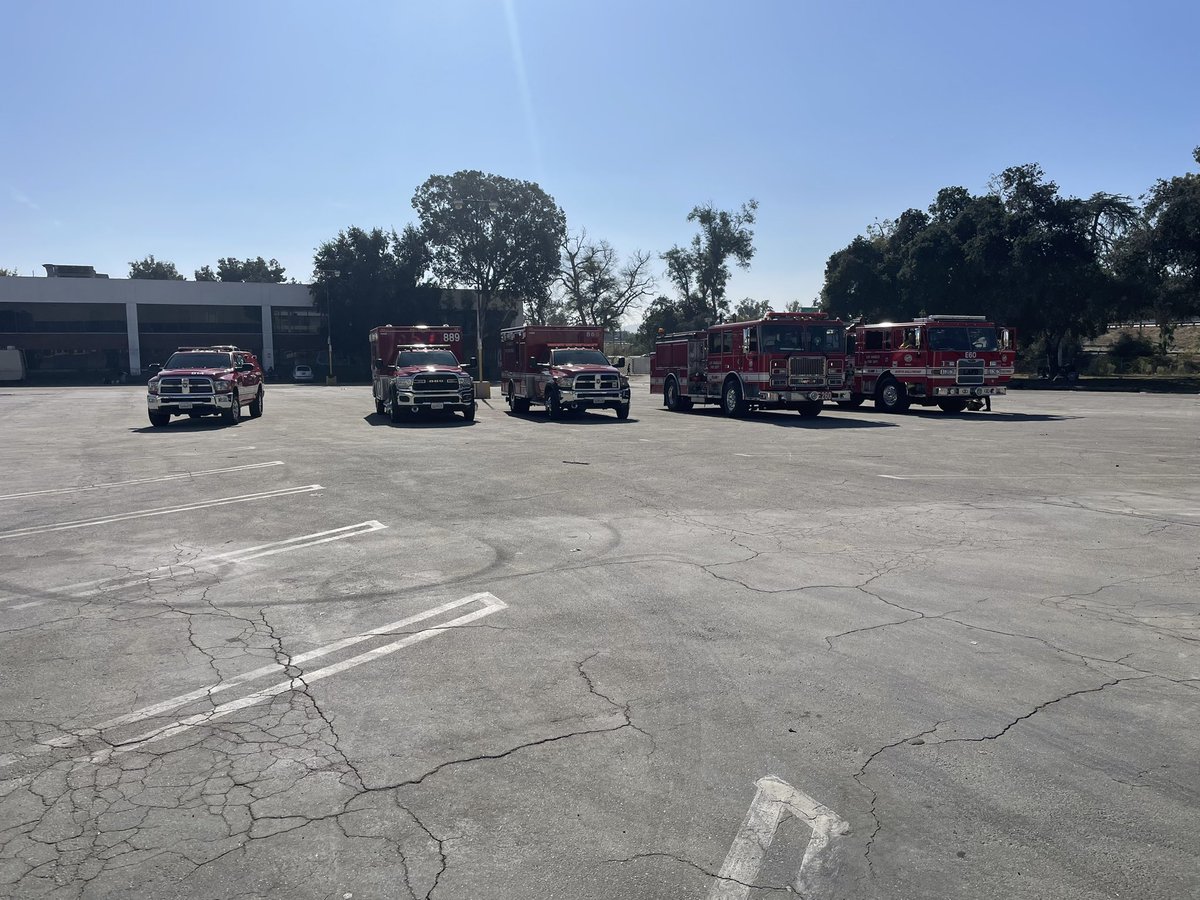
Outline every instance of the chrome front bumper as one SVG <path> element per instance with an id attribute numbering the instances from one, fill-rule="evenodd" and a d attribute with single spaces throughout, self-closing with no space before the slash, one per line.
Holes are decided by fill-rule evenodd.
<path id="1" fill-rule="evenodd" d="M 1007 388 L 1002 386 L 957 386 L 953 387 L 934 387 L 930 396 L 939 397 L 977 397 L 1003 395 L 1007 393 Z"/>
<path id="2" fill-rule="evenodd" d="M 232 391 L 214 394 L 173 394 L 169 395 L 147 394 L 147 403 L 149 411 L 165 412 L 176 414 L 195 412 L 226 410 L 232 407 Z"/>
<path id="3" fill-rule="evenodd" d="M 757 402 L 773 402 L 790 403 L 835 401 L 850 400 L 850 390 L 833 390 L 821 389 L 819 390 L 795 391 L 760 391 L 756 398 Z"/>

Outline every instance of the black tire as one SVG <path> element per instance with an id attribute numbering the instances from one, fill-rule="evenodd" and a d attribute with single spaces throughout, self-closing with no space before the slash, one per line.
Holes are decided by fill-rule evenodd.
<path id="1" fill-rule="evenodd" d="M 854 409 L 858 408 L 866 401 L 864 396 L 855 394 L 848 400 L 836 401 L 838 407 L 845 409 Z"/>
<path id="2" fill-rule="evenodd" d="M 631 404 L 619 404 L 615 409 L 616 417 L 621 420 L 625 420 L 628 419 L 630 412 Z"/>
<path id="3" fill-rule="evenodd" d="M 877 389 L 875 400 L 876 408 L 892 413 L 900 413 L 906 411 L 910 404 L 904 385 L 893 378 L 888 378 L 882 382 Z"/>
<path id="4" fill-rule="evenodd" d="M 385 405 L 382 399 L 374 398 L 375 411 L 377 415 L 384 415 L 386 411 Z"/>
<path id="5" fill-rule="evenodd" d="M 968 399 L 958 398 L 939 401 L 937 405 L 943 412 L 952 413 L 960 413 L 967 409 Z"/>
<path id="6" fill-rule="evenodd" d="M 230 408 L 222 412 L 222 417 L 227 425 L 236 425 L 241 419 L 241 410 L 240 397 L 238 392 L 235 388 L 231 395 L 231 404 Z"/>
<path id="7" fill-rule="evenodd" d="M 819 401 L 807 401 L 799 405 L 797 411 L 801 417 L 810 418 L 818 416 L 822 410 L 822 403 Z"/>
<path id="8" fill-rule="evenodd" d="M 265 398 L 265 389 L 260 385 L 255 398 L 249 405 L 249 413 L 251 418 L 258 418 L 262 416 L 263 412 L 263 406 Z"/>
<path id="9" fill-rule="evenodd" d="M 564 411 L 560 401 L 559 395 L 556 390 L 551 389 L 546 392 L 545 401 L 547 418 L 552 419 L 562 419 Z"/>
<path id="10" fill-rule="evenodd" d="M 465 407 L 461 410 L 464 419 L 469 422 L 475 420 L 476 410 L 476 403 L 472 402 L 469 406 Z"/>
<path id="11" fill-rule="evenodd" d="M 681 410 L 680 400 L 681 400 L 678 383 L 672 375 L 667 380 L 664 387 L 664 404 L 668 410 L 675 412 Z"/>
<path id="12" fill-rule="evenodd" d="M 166 427 L 169 423 L 171 417 L 169 413 L 165 413 L 149 412 L 148 415 L 152 427 L 159 428 Z"/>
<path id="13" fill-rule="evenodd" d="M 392 423 L 397 424 L 401 422 L 401 417 L 400 404 L 398 403 L 395 391 L 393 390 L 391 398 L 390 419 Z"/>
<path id="14" fill-rule="evenodd" d="M 742 396 L 741 388 L 736 379 L 730 377 L 722 388 L 722 400 L 721 404 L 724 414 L 731 417 L 739 417 L 744 415 L 746 411 L 746 404 Z"/>

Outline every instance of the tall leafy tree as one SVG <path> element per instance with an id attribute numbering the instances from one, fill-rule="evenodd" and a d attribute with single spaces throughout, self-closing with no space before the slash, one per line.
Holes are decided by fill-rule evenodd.
<path id="1" fill-rule="evenodd" d="M 563 310 L 569 319 L 580 324 L 599 326 L 607 331 L 614 331 L 619 328 L 622 318 L 643 299 L 651 295 L 656 282 L 649 269 L 651 257 L 649 253 L 637 251 L 622 264 L 617 253 L 607 241 L 589 241 L 585 230 L 569 237 L 563 242 L 561 266 L 557 280 L 561 288 Z"/>
<path id="2" fill-rule="evenodd" d="M 285 279 L 285 269 L 276 259 L 266 260 L 261 256 L 256 258 L 248 258 L 241 260 L 234 258 L 222 258 L 218 260 L 217 272 L 207 265 L 194 272 L 196 281 L 246 282 L 257 283 L 283 283 Z"/>
<path id="3" fill-rule="evenodd" d="M 390 323 L 430 322 L 441 318 L 440 290 L 421 283 L 427 263 L 426 251 L 416 231 L 410 226 L 402 233 L 375 228 L 368 231 L 352 225 L 317 248 L 314 258 L 314 272 L 310 290 L 318 307 L 327 311 L 335 358 L 351 368 L 350 375 L 365 376 L 369 367 L 367 335 L 373 326 Z"/>
<path id="4" fill-rule="evenodd" d="M 515 310 L 522 304 L 543 305 L 559 272 L 560 248 L 566 236 L 565 215 L 550 196 L 536 183 L 465 169 L 450 175 L 432 175 L 416 191 L 411 202 L 419 217 L 421 238 L 428 249 L 429 265 L 436 279 L 445 286 L 468 288 L 477 291 L 480 315 L 495 304 Z"/>
<path id="5" fill-rule="evenodd" d="M 761 318 L 772 309 L 770 301 L 756 301 L 751 298 L 744 298 L 734 307 L 729 321 L 753 321 Z"/>
<path id="6" fill-rule="evenodd" d="M 0 268 L 0 277 L 6 277 L 17 276 L 18 273 L 16 269 Z"/>
<path id="7" fill-rule="evenodd" d="M 167 280 L 185 280 L 183 275 L 179 274 L 174 263 L 163 260 L 157 260 L 152 254 L 140 260 L 129 262 L 130 269 L 128 277 L 132 279 Z"/>
<path id="8" fill-rule="evenodd" d="M 1175 323 L 1200 315 L 1200 174 L 1187 173 L 1170 179 L 1160 179 L 1146 195 L 1142 218 L 1137 227 L 1129 230 L 1115 244 L 1114 254 L 1115 266 L 1120 275 L 1127 307 L 1141 315 L 1151 314 L 1160 328 L 1160 350 L 1166 351 L 1172 343 Z M 1193 158 L 1200 164 L 1200 146 L 1193 151 Z"/>
<path id="9" fill-rule="evenodd" d="M 718 210 L 711 203 L 694 207 L 686 219 L 699 225 L 699 231 L 687 247 L 675 246 L 661 256 L 667 267 L 667 274 L 682 301 L 703 304 L 710 324 L 722 321 L 729 313 L 726 289 L 731 273 L 729 267 L 730 260 L 743 269 L 748 269 L 754 254 L 752 227 L 756 220 L 757 200 L 751 199 L 735 211 Z"/>

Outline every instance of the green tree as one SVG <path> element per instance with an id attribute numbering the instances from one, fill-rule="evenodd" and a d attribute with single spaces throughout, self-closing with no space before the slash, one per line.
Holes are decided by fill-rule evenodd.
<path id="1" fill-rule="evenodd" d="M 218 270 L 214 273 L 210 266 L 206 265 L 194 272 L 196 281 L 246 282 L 255 283 L 282 283 L 286 280 L 285 269 L 276 259 L 266 260 L 261 256 L 256 258 L 248 258 L 241 260 L 234 258 L 222 258 L 218 260 Z"/>
<path id="2" fill-rule="evenodd" d="M 1174 326 L 1180 321 L 1200 315 L 1200 174 L 1187 173 L 1170 179 L 1160 179 L 1146 195 L 1141 221 L 1116 241 L 1113 254 L 1115 267 L 1120 277 L 1126 309 L 1136 315 L 1153 317 L 1160 330 L 1160 351 L 1166 352 L 1173 341 Z M 1200 164 L 1200 146 L 1193 151 L 1193 158 Z"/>
<path id="3" fill-rule="evenodd" d="M 668 334 L 707 328 L 709 309 L 695 298 L 673 298 L 660 294 L 647 308 L 631 343 L 630 353 L 647 353 L 652 351 L 659 333 Z"/>
<path id="4" fill-rule="evenodd" d="M 419 283 L 426 269 L 425 249 L 411 225 L 402 233 L 375 228 L 369 231 L 351 226 L 317 248 L 314 258 L 314 272 L 310 290 L 317 307 L 327 312 L 335 359 L 334 373 L 365 378 L 369 370 L 367 332 L 376 325 L 429 322 L 443 318 L 439 289 Z"/>
<path id="5" fill-rule="evenodd" d="M 174 263 L 163 260 L 157 260 L 152 254 L 140 260 L 130 262 L 129 279 L 167 280 L 185 280 L 183 276 L 179 274 Z"/>
<path id="6" fill-rule="evenodd" d="M 682 301 L 702 304 L 706 310 L 709 324 L 719 322 L 728 315 L 729 309 L 725 295 L 728 281 L 731 276 L 728 263 L 731 259 L 741 268 L 748 269 L 754 253 L 752 226 L 756 220 L 757 201 L 752 199 L 733 212 L 715 209 L 711 203 L 694 207 L 687 217 L 687 221 L 698 223 L 700 229 L 686 248 L 676 245 L 660 257 L 667 265 L 667 274 Z"/>
<path id="7" fill-rule="evenodd" d="M 0 268 L 0 277 L 14 277 L 18 275 L 16 268 L 11 269 L 5 268 Z"/>
<path id="8" fill-rule="evenodd" d="M 656 282 L 649 270 L 651 255 L 638 250 L 623 263 L 607 241 L 590 242 L 584 230 L 577 235 L 570 236 L 563 242 L 561 266 L 557 279 L 562 291 L 561 305 L 567 318 L 578 324 L 598 326 L 607 331 L 617 331 L 624 316 L 644 298 L 652 295 Z"/>
<path id="9" fill-rule="evenodd" d="M 468 288 L 477 292 L 479 318 L 498 301 L 503 309 L 514 310 L 524 303 L 536 310 L 543 309 L 559 270 L 560 250 L 566 235 L 565 215 L 551 196 L 535 183 L 466 169 L 450 175 L 432 175 L 416 191 L 411 201 L 420 221 L 420 230 L 432 272 L 444 286 Z"/>
<path id="10" fill-rule="evenodd" d="M 752 321 L 762 318 L 772 309 L 770 301 L 756 301 L 751 298 L 743 298 L 734 308 L 730 317 L 730 321 Z"/>

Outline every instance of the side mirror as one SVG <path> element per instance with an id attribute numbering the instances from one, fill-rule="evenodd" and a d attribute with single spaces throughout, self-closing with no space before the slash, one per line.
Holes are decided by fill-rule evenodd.
<path id="1" fill-rule="evenodd" d="M 622 369 L 626 367 L 626 360 L 624 356 L 619 356 L 611 360 L 612 364 L 615 368 Z"/>
<path id="2" fill-rule="evenodd" d="M 478 360 L 476 356 L 471 356 L 466 364 L 465 368 L 474 369 L 477 365 Z"/>
<path id="3" fill-rule="evenodd" d="M 374 367 L 378 370 L 384 368 L 384 363 L 381 357 L 374 360 Z"/>
<path id="4" fill-rule="evenodd" d="M 162 364 L 154 363 L 148 366 L 148 369 L 151 373 L 156 374 L 161 371 L 163 367 Z"/>
<path id="5" fill-rule="evenodd" d="M 1005 328 L 1000 330 L 999 341 L 1000 348 L 1004 350 L 1008 350 L 1012 349 L 1012 344 L 1011 333 L 1009 329 Z"/>
<path id="6" fill-rule="evenodd" d="M 536 357 L 530 356 L 529 359 L 529 366 L 531 369 L 535 369 L 539 367 L 539 363 Z"/>

